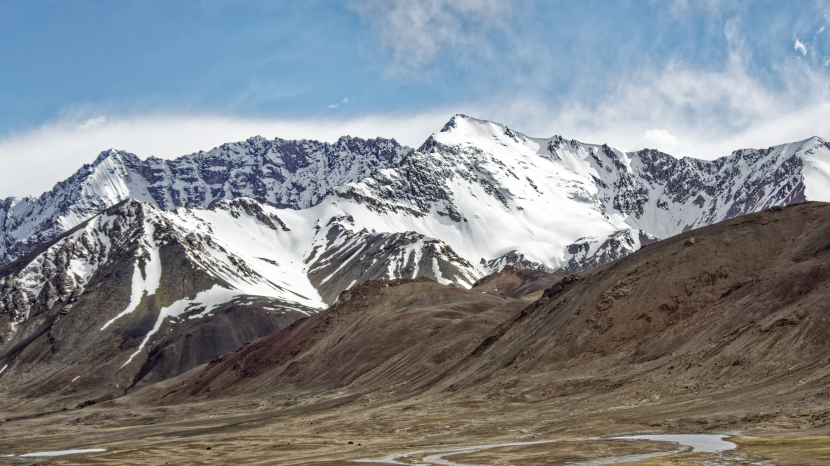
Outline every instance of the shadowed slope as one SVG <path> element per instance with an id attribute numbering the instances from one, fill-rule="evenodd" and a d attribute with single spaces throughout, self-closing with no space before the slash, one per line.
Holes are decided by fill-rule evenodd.
<path id="1" fill-rule="evenodd" d="M 526 303 L 489 294 L 450 287 L 423 278 L 415 280 L 370 281 L 342 293 L 336 303 L 326 311 L 295 323 L 281 332 L 259 340 L 213 361 L 204 372 L 190 381 L 171 398 L 185 400 L 192 395 L 208 394 L 212 397 L 239 391 L 272 390 L 280 386 L 303 387 L 308 390 L 323 391 L 350 385 L 362 389 L 412 381 L 451 359 L 462 355 L 476 344 L 475 339 L 508 317 L 517 313 Z"/>

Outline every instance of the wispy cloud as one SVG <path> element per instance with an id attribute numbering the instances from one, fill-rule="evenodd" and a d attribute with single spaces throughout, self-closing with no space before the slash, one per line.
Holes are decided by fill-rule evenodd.
<path id="1" fill-rule="evenodd" d="M 486 49 L 493 29 L 499 25 L 510 10 L 509 2 L 494 0 L 355 0 L 349 4 L 372 26 L 384 46 L 390 50 L 398 66 L 405 68 L 417 67 L 426 63 L 445 50 L 453 50 L 462 54 L 482 52 Z"/>
<path id="2" fill-rule="evenodd" d="M 678 137 L 666 130 L 654 128 L 648 130 L 637 140 L 633 149 L 658 147 L 667 152 L 673 152 L 681 143 Z"/>
<path id="3" fill-rule="evenodd" d="M 737 2 L 734 0 L 650 0 L 650 3 L 667 7 L 671 13 L 677 16 L 685 15 L 691 10 L 702 10 L 708 13 L 718 13 L 726 9 L 734 6 Z"/>
<path id="4" fill-rule="evenodd" d="M 830 78 L 823 69 L 815 69 L 810 62 L 793 58 L 785 59 L 768 71 L 777 78 L 771 82 L 757 72 L 737 23 L 731 22 L 724 30 L 728 43 L 728 54 L 722 66 L 704 69 L 677 59 L 661 67 L 644 66 L 631 75 L 620 79 L 616 88 L 591 100 L 580 94 L 572 95 L 559 105 L 548 103 L 531 93 L 510 96 L 471 111 L 483 118 L 499 120 L 526 134 L 548 136 L 557 134 L 587 142 L 606 143 L 627 150 L 649 147 L 662 150 L 673 155 L 709 159 L 727 155 L 740 148 L 763 147 L 802 140 L 812 136 L 830 137 Z"/>
<path id="5" fill-rule="evenodd" d="M 327 106 L 327 108 L 332 109 L 334 109 L 340 107 L 340 106 L 349 102 L 348 98 L 344 98 L 340 103 L 335 104 L 331 104 Z"/>
<path id="6" fill-rule="evenodd" d="M 795 50 L 802 53 L 802 55 L 806 56 L 807 52 L 807 48 L 805 44 L 798 39 L 797 38 L 795 39 L 794 50 Z"/>
<path id="7" fill-rule="evenodd" d="M 106 116 L 101 116 L 99 117 L 87 119 L 77 124 L 77 130 L 90 130 L 98 127 L 106 123 Z"/>

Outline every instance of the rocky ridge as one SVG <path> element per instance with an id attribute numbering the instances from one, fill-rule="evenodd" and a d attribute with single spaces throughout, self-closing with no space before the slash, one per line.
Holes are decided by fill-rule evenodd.
<path id="1" fill-rule="evenodd" d="M 115 150 L 103 151 L 92 164 L 87 165 L 40 197 L 6 198 L 0 207 L 0 265 L 7 264 L 110 206 L 129 198 L 153 204 L 165 210 L 182 207 L 207 208 L 213 200 L 246 197 L 280 208 L 303 209 L 318 204 L 332 187 L 365 177 L 374 170 L 395 166 L 411 150 L 393 140 L 343 137 L 333 144 L 310 141 L 267 140 L 257 136 L 242 142 L 225 144 L 206 152 L 198 152 L 172 160 L 164 160 L 153 157 L 143 160 L 128 152 Z"/>
<path id="2" fill-rule="evenodd" d="M 606 145 L 588 144 L 558 136 L 544 139 L 527 137 L 500 124 L 457 115 L 415 151 L 385 139 L 367 140 L 345 137 L 332 144 L 309 141 L 268 140 L 258 137 L 172 160 L 142 159 L 125 152 L 110 150 L 39 198 L 5 199 L 0 214 L 0 264 L 11 262 L 107 207 L 130 197 L 167 210 L 184 206 L 207 208 L 214 200 L 246 197 L 280 209 L 309 210 L 331 202 L 341 208 L 330 216 L 351 214 L 356 208 L 368 211 L 368 215 L 356 215 L 359 229 L 393 232 L 411 231 L 442 240 L 484 274 L 508 263 L 506 256 L 549 270 L 560 268 L 582 270 L 615 260 L 654 240 L 775 205 L 787 205 L 810 200 L 830 200 L 827 184 L 830 143 L 818 138 L 762 149 L 744 149 L 712 161 L 678 158 L 650 149 L 627 153 Z"/>
<path id="3" fill-rule="evenodd" d="M 757 150 L 749 148 L 712 161 L 681 159 L 650 149 L 627 153 L 606 145 L 588 144 L 558 136 L 545 139 L 528 137 L 497 123 L 457 115 L 415 151 L 385 139 L 366 140 L 345 137 L 332 144 L 309 141 L 268 140 L 259 137 L 171 160 L 151 158 L 143 161 L 126 152 L 109 151 L 40 198 L 5 199 L 0 215 L 0 263 L 9 263 L 107 207 L 130 197 L 167 210 L 184 206 L 207 208 L 214 200 L 246 197 L 280 209 L 309 210 L 330 203 L 341 207 L 328 218 L 361 209 L 369 212 L 357 216 L 359 229 L 393 232 L 411 231 L 442 240 L 484 274 L 510 263 L 506 256 L 548 270 L 582 270 L 615 260 L 654 240 L 774 205 L 787 205 L 808 200 L 830 200 L 826 187 L 830 143 L 819 138 Z"/>

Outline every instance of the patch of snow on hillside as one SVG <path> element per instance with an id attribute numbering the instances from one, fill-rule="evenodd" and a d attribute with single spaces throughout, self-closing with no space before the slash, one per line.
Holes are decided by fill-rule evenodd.
<path id="1" fill-rule="evenodd" d="M 192 299 L 181 299 L 168 306 L 161 309 L 152 330 L 148 333 L 140 344 L 138 348 L 121 367 L 123 367 L 130 363 L 133 359 L 144 347 L 152 336 L 157 333 L 165 319 L 169 317 L 178 317 L 188 311 L 200 307 L 204 306 L 204 310 L 199 315 L 200 317 L 205 315 L 221 304 L 227 303 L 240 293 L 237 291 L 227 289 L 218 285 L 214 285 L 211 289 L 200 292 Z"/>
<path id="2" fill-rule="evenodd" d="M 132 280 L 131 295 L 130 302 L 126 309 L 114 317 L 103 325 L 100 330 L 104 330 L 119 318 L 132 313 L 139 305 L 143 297 L 154 295 L 159 286 L 161 277 L 161 262 L 157 248 L 149 247 L 147 250 L 150 259 L 146 261 L 143 275 L 137 260 L 134 266 Z"/>

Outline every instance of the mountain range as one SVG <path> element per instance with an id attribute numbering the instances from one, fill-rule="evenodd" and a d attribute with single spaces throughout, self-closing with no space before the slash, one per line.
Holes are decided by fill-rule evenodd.
<path id="1" fill-rule="evenodd" d="M 342 300 L 343 292 L 373 280 L 427 279 L 464 290 L 508 266 L 548 274 L 555 271 L 582 272 L 617 261 L 656 241 L 752 212 L 814 200 L 830 201 L 830 143 L 817 137 L 764 149 L 744 149 L 711 161 L 679 159 L 650 148 L 634 152 L 562 138 L 530 138 L 497 123 L 457 115 L 415 150 L 391 140 L 343 137 L 333 144 L 257 137 L 171 160 L 141 159 L 127 152 L 109 150 L 40 197 L 5 199 L 0 210 L 0 384 L 10 391 L 61 394 L 82 402 L 108 400 L 139 387 L 182 374 L 256 338 L 267 336 Z"/>

